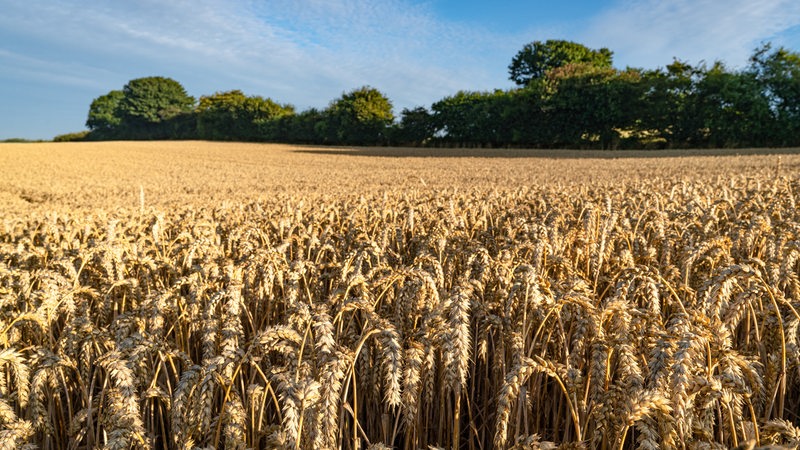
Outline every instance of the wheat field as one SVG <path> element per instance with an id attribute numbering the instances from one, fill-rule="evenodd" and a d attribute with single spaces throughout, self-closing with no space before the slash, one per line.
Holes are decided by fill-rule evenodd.
<path id="1" fill-rule="evenodd" d="M 548 449 L 751 448 L 756 445 L 800 446 L 800 211 L 800 156 L 793 151 L 619 152 L 294 147 L 277 145 L 191 142 L 0 144 L 0 448 L 91 449 Z"/>

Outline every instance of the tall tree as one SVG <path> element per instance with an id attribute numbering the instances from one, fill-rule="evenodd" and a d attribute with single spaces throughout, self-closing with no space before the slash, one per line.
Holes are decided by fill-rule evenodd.
<path id="1" fill-rule="evenodd" d="M 665 67 L 643 73 L 643 107 L 639 112 L 638 122 L 642 133 L 650 135 L 650 140 L 661 142 L 664 147 L 684 147 L 701 145 L 704 139 L 703 133 L 703 118 L 698 114 L 697 93 L 697 85 L 705 76 L 706 70 L 703 66 L 695 67 L 685 62 L 676 59 Z"/>
<path id="2" fill-rule="evenodd" d="M 774 121 L 768 98 L 762 90 L 754 74 L 746 71 L 738 72 L 729 71 L 722 63 L 717 62 L 710 68 L 706 70 L 702 79 L 698 81 L 696 89 L 697 116 L 704 121 L 702 130 L 708 147 L 719 147 L 763 146 L 768 145 Z"/>
<path id="3" fill-rule="evenodd" d="M 196 111 L 198 134 L 200 138 L 216 140 L 270 140 L 275 138 L 268 132 L 270 122 L 285 115 L 294 113 L 293 107 L 289 105 L 281 105 L 269 99 L 258 96 L 246 96 L 240 89 L 201 97 Z"/>
<path id="4" fill-rule="evenodd" d="M 324 112 L 314 108 L 312 108 L 293 115 L 285 115 L 272 122 L 274 124 L 271 135 L 275 137 L 271 140 L 309 144 L 323 143 L 324 139 L 323 132 L 324 132 L 326 116 Z"/>
<path id="5" fill-rule="evenodd" d="M 508 143 L 512 138 L 513 133 L 509 128 L 513 123 L 505 113 L 510 99 L 509 95 L 505 91 L 497 90 L 492 92 L 473 92 L 461 91 L 452 96 L 446 97 L 432 105 L 433 121 L 438 139 L 442 141 L 460 145 L 479 146 L 498 146 Z"/>
<path id="6" fill-rule="evenodd" d="M 776 131 L 774 135 L 774 145 L 800 145 L 800 53 L 790 51 L 782 47 L 772 51 L 771 44 L 766 44 L 756 50 L 751 58 L 750 72 L 754 74 L 769 102 L 777 123 Z"/>
<path id="7" fill-rule="evenodd" d="M 549 98 L 545 84 L 538 84 L 537 86 L 533 86 L 511 90 L 507 92 L 501 119 L 510 132 L 508 144 L 527 147 L 549 147 L 553 139 L 553 128 L 551 109 L 547 102 Z"/>
<path id="8" fill-rule="evenodd" d="M 133 130 L 141 130 L 148 134 L 146 129 L 151 125 L 158 124 L 171 120 L 182 114 L 191 112 L 194 105 L 194 98 L 188 95 L 180 83 L 170 78 L 155 76 L 130 80 L 123 88 L 123 97 L 119 103 L 118 113 L 124 127 Z"/>
<path id="9" fill-rule="evenodd" d="M 344 94 L 338 99 L 332 102 L 325 113 L 327 120 L 321 125 L 322 133 L 330 143 L 343 144 L 382 144 L 386 142 L 386 129 L 394 120 L 391 103 L 387 97 L 375 88 L 365 86 Z"/>
<path id="10" fill-rule="evenodd" d="M 537 41 L 527 44 L 516 54 L 508 68 L 511 80 L 521 86 L 528 86 L 532 80 L 542 79 L 549 70 L 571 64 L 586 64 L 603 68 L 610 68 L 612 64 L 613 53 L 607 48 L 596 50 L 591 49 L 581 44 L 564 40 L 548 40 L 544 42 Z"/>
<path id="11" fill-rule="evenodd" d="M 622 138 L 633 132 L 638 107 L 640 72 L 633 69 L 618 71 L 612 68 L 595 66 L 587 63 L 577 63 L 564 66 L 550 70 L 547 74 L 548 82 L 553 92 L 546 99 L 555 144 L 559 146 L 584 146 L 608 148 L 617 148 Z"/>
<path id="12" fill-rule="evenodd" d="M 96 138 L 109 138 L 120 124 L 121 120 L 118 114 L 118 107 L 124 95 L 121 90 L 114 90 L 93 100 L 90 107 L 86 124 Z"/>
<path id="13" fill-rule="evenodd" d="M 400 122 L 393 130 L 392 138 L 393 144 L 410 145 L 422 145 L 428 140 L 433 137 L 435 130 L 435 125 L 433 122 L 431 113 L 424 107 L 418 107 L 411 109 L 402 109 Z"/>

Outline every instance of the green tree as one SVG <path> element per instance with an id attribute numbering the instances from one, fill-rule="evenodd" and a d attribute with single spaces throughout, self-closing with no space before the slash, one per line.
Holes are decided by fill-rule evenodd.
<path id="1" fill-rule="evenodd" d="M 182 85 L 173 79 L 157 76 L 131 80 L 123 87 L 123 97 L 120 101 L 117 112 L 125 132 L 129 137 L 142 138 L 165 138 L 173 137 L 174 130 L 170 129 L 170 122 L 184 124 L 178 117 L 192 112 L 194 104 L 194 98 L 188 95 Z"/>
<path id="2" fill-rule="evenodd" d="M 776 120 L 776 127 L 773 136 L 774 145 L 800 145 L 800 53 L 790 51 L 782 47 L 773 51 L 770 44 L 766 44 L 756 50 L 751 58 L 751 64 L 749 72 L 753 74 L 760 85 L 764 94 L 768 99 Z"/>
<path id="3" fill-rule="evenodd" d="M 325 112 L 326 120 L 318 126 L 318 130 L 329 143 L 340 144 L 385 144 L 387 139 L 386 132 L 388 126 L 392 124 L 394 117 L 392 110 L 392 104 L 386 96 L 376 89 L 366 86 L 344 94 L 338 99 L 332 102 Z"/>
<path id="4" fill-rule="evenodd" d="M 769 141 L 774 122 L 768 96 L 763 92 L 755 74 L 746 71 L 740 72 L 729 72 L 724 65 L 718 62 L 704 73 L 704 77 L 697 83 L 696 101 L 698 106 L 696 112 L 697 116 L 703 120 L 703 132 L 707 146 L 718 147 L 765 146 Z"/>
<path id="5" fill-rule="evenodd" d="M 118 114 L 118 107 L 124 95 L 121 90 L 114 90 L 93 100 L 90 106 L 86 125 L 95 137 L 99 137 L 106 138 L 114 133 L 121 123 L 121 119 Z"/>
<path id="6" fill-rule="evenodd" d="M 500 119 L 510 131 L 510 135 L 506 137 L 510 145 L 527 147 L 550 147 L 553 140 L 553 126 L 549 107 L 546 103 L 547 96 L 545 86 L 542 82 L 528 87 L 508 91 L 505 97 Z"/>
<path id="7" fill-rule="evenodd" d="M 436 135 L 440 141 L 458 145 L 473 146 L 490 146 L 495 147 L 509 144 L 513 136 L 512 124 L 507 113 L 511 99 L 507 92 L 500 90 L 489 92 L 471 92 L 461 91 L 452 96 L 447 97 L 433 104 L 431 108 L 433 112 Z"/>
<path id="8" fill-rule="evenodd" d="M 324 137 L 321 130 L 324 126 L 327 117 L 325 113 L 315 108 L 311 108 L 293 116 L 285 116 L 279 119 L 276 124 L 281 125 L 279 129 L 283 132 L 285 137 L 279 137 L 278 139 L 299 143 L 312 144 L 320 143 L 324 142 Z"/>
<path id="9" fill-rule="evenodd" d="M 392 137 L 393 144 L 410 145 L 424 145 L 428 140 L 432 138 L 435 131 L 435 125 L 431 114 L 425 107 L 418 107 L 411 109 L 404 108 L 401 113 L 401 118 L 399 123 L 393 128 Z"/>
<path id="10" fill-rule="evenodd" d="M 640 110 L 638 119 L 641 132 L 649 134 L 652 139 L 660 140 L 665 147 L 683 147 L 704 145 L 703 118 L 698 114 L 697 85 L 705 76 L 705 68 L 701 66 L 696 68 L 685 62 L 676 59 L 665 68 L 644 72 L 643 77 L 643 101 L 644 107 Z"/>
<path id="11" fill-rule="evenodd" d="M 640 72 L 634 69 L 620 71 L 607 67 L 600 67 L 585 63 L 577 63 L 551 69 L 546 76 L 551 92 L 545 100 L 552 129 L 553 144 L 557 146 L 569 146 L 617 148 L 622 140 L 635 133 L 635 124 L 638 107 Z"/>
<path id="12" fill-rule="evenodd" d="M 201 97 L 196 111 L 198 136 L 205 139 L 218 140 L 274 140 L 272 122 L 285 115 L 290 115 L 294 113 L 294 108 L 289 105 L 281 105 L 271 100 L 256 96 L 247 96 L 239 90 L 234 90 Z"/>
<path id="13" fill-rule="evenodd" d="M 571 64 L 587 64 L 598 67 L 611 68 L 613 53 L 607 48 L 595 50 L 574 42 L 562 40 L 548 40 L 544 42 L 537 41 L 527 44 L 516 54 L 508 68 L 511 80 L 521 86 L 527 86 L 534 80 L 543 78 L 549 70 Z"/>

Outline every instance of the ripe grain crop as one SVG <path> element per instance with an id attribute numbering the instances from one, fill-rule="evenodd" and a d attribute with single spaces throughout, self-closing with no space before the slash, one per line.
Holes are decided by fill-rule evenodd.
<path id="1" fill-rule="evenodd" d="M 0 448 L 231 448 L 349 449 L 724 448 L 753 445 L 800 446 L 800 212 L 800 155 L 750 151 L 706 153 L 566 152 L 499 150 L 327 148 L 185 142 L 0 144 Z"/>

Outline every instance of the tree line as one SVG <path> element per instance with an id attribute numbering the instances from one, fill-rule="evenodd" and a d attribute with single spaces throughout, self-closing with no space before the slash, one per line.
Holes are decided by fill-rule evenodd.
<path id="1" fill-rule="evenodd" d="M 177 81 L 163 77 L 148 77 L 131 80 L 120 90 L 115 90 L 92 100 L 86 124 L 90 131 L 77 137 L 92 140 L 127 139 L 200 139 L 230 141 L 255 141 L 334 145 L 380 145 L 569 148 L 652 148 L 777 146 L 800 146 L 800 53 L 766 44 L 755 50 L 747 67 L 733 71 L 720 62 L 693 65 L 676 59 L 664 68 L 649 70 L 634 68 L 618 69 L 613 67 L 613 52 L 562 40 L 527 43 L 513 58 L 509 67 L 509 78 L 518 85 L 513 89 L 484 92 L 461 91 L 425 107 L 405 109 L 395 118 L 391 101 L 381 91 L 368 86 L 357 88 L 332 101 L 326 108 L 297 112 L 293 106 L 237 90 L 222 92 L 193 99 Z"/>

